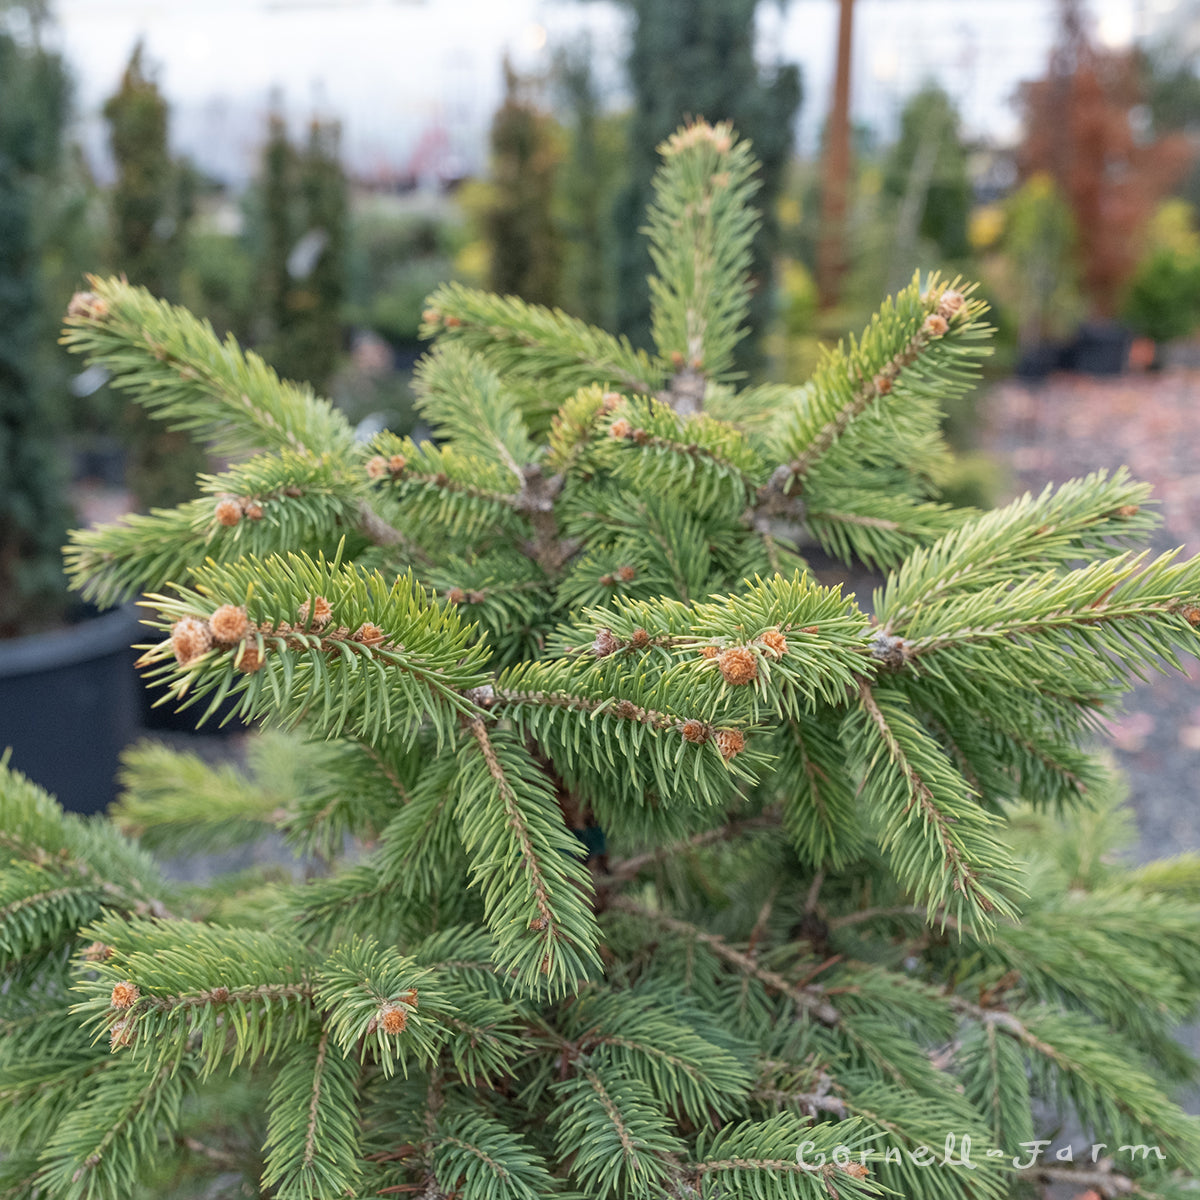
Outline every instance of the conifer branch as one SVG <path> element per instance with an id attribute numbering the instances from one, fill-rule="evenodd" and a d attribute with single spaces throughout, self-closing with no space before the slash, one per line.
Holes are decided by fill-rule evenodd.
<path id="1" fill-rule="evenodd" d="M 171 427 L 195 433 L 220 453 L 238 454 L 268 449 L 306 454 L 332 453 L 336 458 L 350 454 L 354 436 L 344 417 L 326 401 L 317 399 L 309 388 L 283 382 L 256 354 L 242 351 L 232 337 L 219 344 L 209 324 L 198 320 L 185 310 L 155 299 L 145 290 L 119 280 L 88 277 L 94 291 L 68 315 L 62 342 L 108 372 L 112 386 L 127 391 L 154 415 L 169 422 Z"/>
<path id="2" fill-rule="evenodd" d="M 1035 565 L 1062 562 L 1088 554 L 1116 553 L 1112 545 L 1149 533 L 1157 522 L 1147 507 L 1149 487 L 1132 481 L 1123 467 L 1111 476 L 1102 471 L 1058 486 L 1048 485 L 1036 499 L 1028 493 L 1005 507 L 979 515 L 932 546 L 914 551 L 884 589 L 876 614 L 888 634 L 900 629 L 918 606 L 934 603 L 955 592 L 977 591 L 1001 581 L 1017 579 Z"/>
<path id="3" fill-rule="evenodd" d="M 975 926 L 986 929 L 994 922 L 993 914 L 1013 915 L 1012 904 L 989 878 L 1015 885 L 1012 864 L 995 837 L 996 820 L 983 811 L 970 794 L 965 781 L 931 739 L 921 731 L 895 695 L 875 691 L 865 678 L 858 685 L 860 719 L 856 733 L 851 733 L 855 755 L 866 772 L 862 791 L 878 814 L 883 833 L 883 847 L 892 857 L 898 877 L 904 885 L 927 896 L 930 911 L 952 911 L 961 922 L 964 912 Z"/>
<path id="4" fill-rule="evenodd" d="M 761 830 L 778 828 L 780 818 L 773 812 L 751 817 L 731 819 L 715 827 L 692 835 L 685 840 L 610 863 L 603 880 L 607 886 L 633 879 L 648 867 L 670 860 L 674 860 L 693 851 L 717 843 L 732 840 L 740 835 Z"/>
<path id="5" fill-rule="evenodd" d="M 625 338 L 617 339 L 559 311 L 529 304 L 514 296 L 494 296 L 455 284 L 445 284 L 430 296 L 421 332 L 423 336 L 439 335 L 444 343 L 459 344 L 478 354 L 505 379 L 557 392 L 559 396 L 601 382 L 642 394 L 654 393 L 662 378 L 662 370 L 641 351 L 635 351 Z"/>
<path id="6" fill-rule="evenodd" d="M 748 202 L 759 186 L 753 175 L 753 161 L 747 143 L 737 140 L 729 123 L 712 126 L 700 120 L 674 134 L 658 148 L 663 160 L 655 184 L 655 201 L 649 210 L 647 231 L 656 274 L 651 279 L 652 332 L 659 355 L 676 369 L 662 397 L 683 415 L 700 412 L 708 379 L 728 375 L 735 347 L 744 334 L 743 322 L 749 306 L 749 275 L 751 243 L 759 222 Z"/>
<path id="7" fill-rule="evenodd" d="M 824 1025 L 835 1026 L 840 1022 L 840 1014 L 824 997 L 824 989 L 814 985 L 798 986 L 776 972 L 761 966 L 749 955 L 729 945 L 724 939 L 677 918 L 646 908 L 625 897 L 618 897 L 610 901 L 610 908 L 629 913 L 651 924 L 705 945 L 724 961 L 786 996 Z"/>
<path id="8" fill-rule="evenodd" d="M 955 390 L 962 390 L 963 372 L 980 352 L 972 343 L 979 337 L 977 321 L 986 307 L 934 279 L 922 294 L 917 279 L 879 312 L 860 339 L 829 353 L 806 389 L 801 394 L 779 445 L 789 456 L 758 492 L 758 505 L 769 507 L 809 489 L 809 477 L 853 429 L 862 429 L 860 437 L 881 439 L 884 462 L 904 462 L 898 455 L 901 440 L 912 450 L 925 439 L 930 379 L 938 375 Z M 894 423 L 868 421 L 869 415 L 898 407 L 906 409 L 907 427 L 904 437 L 896 440 Z M 896 443 L 888 450 L 886 442 L 889 432 Z"/>
<path id="9" fill-rule="evenodd" d="M 545 988 L 556 994 L 595 970 L 598 935 L 590 903 L 590 879 L 575 856 L 573 839 L 563 825 L 554 793 L 532 758 L 514 739 L 498 730 L 490 733 L 482 718 L 474 718 L 466 725 L 469 737 L 460 753 L 458 818 L 463 842 L 472 861 L 472 879 L 483 887 L 485 916 L 496 943 L 497 966 L 512 973 L 521 989 L 534 992 Z"/>

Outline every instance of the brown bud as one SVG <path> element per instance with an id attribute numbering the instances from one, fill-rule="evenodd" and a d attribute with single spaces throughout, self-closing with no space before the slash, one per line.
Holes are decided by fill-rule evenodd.
<path id="1" fill-rule="evenodd" d="M 121 1018 L 113 1022 L 109 1029 L 110 1037 L 110 1047 L 113 1051 L 130 1045 L 133 1041 L 136 1022 L 130 1018 Z"/>
<path id="2" fill-rule="evenodd" d="M 548 918 L 544 916 L 538 916 L 530 921 L 529 926 L 530 930 L 538 932 L 544 931 L 548 928 L 549 924 Z"/>
<path id="3" fill-rule="evenodd" d="M 246 641 L 242 646 L 235 660 L 235 665 L 237 669 L 246 674 L 255 674 L 263 665 L 264 657 L 256 642 Z"/>
<path id="4" fill-rule="evenodd" d="M 366 465 L 366 472 L 369 478 L 374 479 L 379 479 L 388 473 L 388 467 L 387 460 L 380 455 L 376 455 L 369 459 Z"/>
<path id="5" fill-rule="evenodd" d="M 332 616 L 332 610 L 330 602 L 324 596 L 317 596 L 311 601 L 306 601 L 300 605 L 297 611 L 297 618 L 300 625 L 309 625 L 311 612 L 311 625 L 318 629 L 323 628 L 330 620 Z"/>
<path id="6" fill-rule="evenodd" d="M 627 419 L 619 418 L 612 423 L 609 431 L 611 436 L 616 439 L 624 439 L 630 436 L 632 427 Z"/>
<path id="7" fill-rule="evenodd" d="M 390 1035 L 396 1035 L 403 1031 L 407 1025 L 408 1015 L 404 1008 L 393 1004 L 382 1005 L 379 1011 L 379 1022 L 384 1032 Z"/>
<path id="8" fill-rule="evenodd" d="M 782 659 L 788 650 L 788 644 L 786 638 L 778 629 L 774 628 L 763 632 L 758 639 L 763 648 L 764 654 L 776 660 Z"/>
<path id="9" fill-rule="evenodd" d="M 646 430 L 641 428 L 635 428 L 631 435 L 634 442 L 639 445 L 643 445 L 648 441 L 650 436 Z"/>
<path id="10" fill-rule="evenodd" d="M 1200 607 L 1193 604 L 1185 604 L 1181 607 L 1180 611 L 1186 621 L 1194 627 L 1200 627 Z"/>
<path id="11" fill-rule="evenodd" d="M 93 962 L 104 961 L 112 955 L 113 951 L 112 947 L 100 941 L 94 941 L 83 950 L 81 955 L 84 960 Z"/>
<path id="12" fill-rule="evenodd" d="M 284 495 L 291 498 L 300 498 L 303 494 L 303 490 L 299 487 L 295 485 L 289 485 L 284 488 Z"/>
<path id="13" fill-rule="evenodd" d="M 615 582 L 615 578 L 613 574 L 607 573 L 601 576 L 600 575 L 598 582 L 603 586 L 612 586 Z"/>
<path id="14" fill-rule="evenodd" d="M 605 657 L 624 647 L 624 643 L 614 635 L 611 629 L 603 628 L 597 634 L 592 646 L 592 653 L 597 657 Z"/>
<path id="15" fill-rule="evenodd" d="M 94 292 L 86 291 L 74 293 L 68 305 L 67 312 L 67 317 L 101 320 L 108 314 L 108 304 L 104 299 Z"/>
<path id="16" fill-rule="evenodd" d="M 1128 518 L 1137 514 L 1140 510 L 1138 505 L 1129 504 L 1121 506 L 1116 510 L 1116 515 L 1123 518 Z"/>
<path id="17" fill-rule="evenodd" d="M 433 483 L 439 487 L 445 487 L 449 482 L 449 478 L 446 472 L 438 472 L 433 477 Z"/>
<path id="18" fill-rule="evenodd" d="M 422 320 L 428 324 L 435 324 L 440 321 L 441 315 L 437 309 L 433 308 L 428 308 L 422 311 Z"/>
<path id="19" fill-rule="evenodd" d="M 636 578 L 636 569 L 629 565 L 622 565 L 617 569 L 616 574 L 617 579 L 623 582 L 630 582 Z"/>
<path id="20" fill-rule="evenodd" d="M 606 413 L 610 413 L 618 407 L 623 398 L 619 393 L 610 391 L 603 394 L 602 399 L 602 411 Z"/>
<path id="21" fill-rule="evenodd" d="M 709 660 L 717 658 L 720 652 L 717 646 L 707 645 L 700 650 L 701 657 Z"/>
<path id="22" fill-rule="evenodd" d="M 262 505 L 256 501 L 250 501 L 245 505 L 244 512 L 247 519 L 257 521 L 263 519 L 264 513 L 264 509 Z"/>
<path id="23" fill-rule="evenodd" d="M 941 337 L 948 331 L 949 327 L 948 323 L 944 317 L 937 313 L 933 313 L 926 317 L 922 327 L 922 332 L 931 337 Z"/>
<path id="24" fill-rule="evenodd" d="M 242 507 L 237 501 L 231 498 L 224 498 L 217 503 L 214 510 L 215 516 L 220 525 L 230 527 L 237 525 L 242 518 Z"/>
<path id="25" fill-rule="evenodd" d="M 134 983 L 127 981 L 116 982 L 113 987 L 110 1002 L 112 1008 L 120 1010 L 129 1009 L 136 1003 L 140 996 L 140 990 Z"/>
<path id="26" fill-rule="evenodd" d="M 447 594 L 447 598 L 449 602 L 456 605 L 461 604 L 465 601 L 466 595 L 463 589 L 458 587 L 452 587 Z"/>
<path id="27" fill-rule="evenodd" d="M 839 1170 L 855 1179 L 866 1179 L 870 1174 L 870 1170 L 865 1164 L 850 1161 L 840 1164 L 835 1164 Z"/>
<path id="28" fill-rule="evenodd" d="M 407 460 L 404 455 L 394 454 L 388 460 L 388 468 L 391 474 L 398 475 L 403 472 L 407 465 Z"/>
<path id="29" fill-rule="evenodd" d="M 207 623 L 193 617 L 185 617 L 176 622 L 172 627 L 170 640 L 173 652 L 179 664 L 185 666 L 206 652 L 212 646 L 212 636 Z"/>
<path id="30" fill-rule="evenodd" d="M 444 321 L 447 328 L 459 328 L 462 324 L 462 320 L 454 316 L 445 316 Z"/>
<path id="31" fill-rule="evenodd" d="M 670 359 L 672 366 L 677 371 L 682 369 L 685 364 L 685 357 L 682 352 L 676 350 L 671 352 Z"/>
<path id="32" fill-rule="evenodd" d="M 734 646 L 724 651 L 718 657 L 718 666 L 723 677 L 729 684 L 736 686 L 744 686 L 754 681 L 758 674 L 758 662 L 753 652 L 747 648 Z"/>
<path id="33" fill-rule="evenodd" d="M 688 719 L 681 725 L 681 733 L 684 740 L 694 744 L 703 744 L 709 739 L 711 732 L 710 727 L 705 723 L 695 719 Z"/>
<path id="34" fill-rule="evenodd" d="M 216 609 L 209 619 L 209 625 L 214 641 L 224 645 L 231 645 L 243 639 L 249 631 L 250 625 L 245 608 L 229 604 L 225 604 Z"/>
<path id="35" fill-rule="evenodd" d="M 715 735 L 715 743 L 723 759 L 730 761 L 745 749 L 746 737 L 741 731 L 734 729 L 721 729 Z"/>
<path id="36" fill-rule="evenodd" d="M 875 377 L 873 381 L 873 385 L 877 394 L 882 396 L 887 395 L 892 391 L 893 385 L 893 381 L 891 377 L 887 375 L 881 374 Z"/>
<path id="37" fill-rule="evenodd" d="M 369 622 L 361 625 L 352 636 L 352 639 L 368 647 L 374 648 L 382 645 L 386 638 L 385 633 L 377 626 Z"/>
<path id="38" fill-rule="evenodd" d="M 632 648 L 638 650 L 646 648 L 650 644 L 651 638 L 647 631 L 643 628 L 636 628 L 630 638 L 629 644 Z"/>
<path id="39" fill-rule="evenodd" d="M 947 320 L 954 318 L 962 311 L 966 304 L 966 298 L 960 291 L 949 289 L 941 295 L 938 307 L 938 314 Z"/>
<path id="40" fill-rule="evenodd" d="M 621 700 L 613 706 L 612 710 L 613 714 L 622 719 L 631 720 L 637 719 L 640 714 L 639 707 L 629 700 Z"/>
<path id="41" fill-rule="evenodd" d="M 223 985 L 212 989 L 209 994 L 210 998 L 215 1002 L 222 1003 L 228 1000 L 230 995 L 229 989 Z"/>

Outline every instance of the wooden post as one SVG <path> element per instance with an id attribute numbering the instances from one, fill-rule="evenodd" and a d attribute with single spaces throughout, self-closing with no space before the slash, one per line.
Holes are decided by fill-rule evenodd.
<path id="1" fill-rule="evenodd" d="M 846 268 L 845 247 L 845 230 L 849 192 L 850 160 L 850 85 L 854 0 L 838 0 L 840 5 L 836 70 L 833 103 L 828 122 L 822 177 L 822 205 L 817 268 L 818 298 L 820 309 L 826 310 L 836 305 L 839 298 L 841 281 Z"/>

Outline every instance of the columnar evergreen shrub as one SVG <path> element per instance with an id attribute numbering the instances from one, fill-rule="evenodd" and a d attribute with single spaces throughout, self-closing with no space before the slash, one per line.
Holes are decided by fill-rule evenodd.
<path id="1" fill-rule="evenodd" d="M 0 28 L 0 639 L 13 636 L 60 616 L 65 595 L 59 550 L 69 519 L 55 441 L 63 423 L 51 402 L 47 374 L 37 352 L 39 323 L 46 311 L 45 280 L 46 233 L 36 218 L 59 168 L 63 130 L 67 119 L 69 85 L 59 58 L 39 47 L 28 47 Z"/>
<path id="2" fill-rule="evenodd" d="M 692 124 L 667 141 L 648 227 L 656 265 L 654 356 L 554 311 L 450 285 L 430 299 L 420 401 L 439 441 L 419 444 L 386 433 L 361 446 L 336 410 L 145 291 L 108 279 L 76 299 L 65 339 L 155 415 L 237 458 L 192 503 L 75 535 L 67 558 L 76 587 L 104 604 L 145 592 L 152 637 L 141 662 L 173 701 L 208 711 L 229 697 L 268 725 L 243 773 L 149 746 L 131 753 L 117 823 L 79 821 L 14 772 L 0 777 L 4 845 L 0 1075 L 3 1194 L 63 1198 L 180 1195 L 535 1197 L 998 1197 L 1063 1177 L 1106 1194 L 1184 1195 L 1200 1164 L 1200 1128 L 1169 1097 L 1196 1066 L 1171 1037 L 1200 990 L 1199 868 L 1194 857 L 1127 871 L 1102 856 L 1113 826 L 1106 775 L 1084 744 L 1130 680 L 1200 647 L 1200 562 L 1128 551 L 1154 525 L 1146 486 L 1100 472 L 987 514 L 946 508 L 930 497 L 940 400 L 969 386 L 989 334 L 970 288 L 914 281 L 800 387 L 737 388 L 729 367 L 746 309 L 753 160 L 728 127 Z M 310 861 L 306 881 L 244 875 L 203 889 L 168 888 L 148 854 L 228 846 L 275 830 Z M 799 555 L 800 536 L 889 570 L 870 606 L 816 581 Z M 1057 1108 L 1105 1147 L 1017 1168 Z"/>
<path id="3" fill-rule="evenodd" d="M 130 58 L 118 88 L 106 101 L 103 111 L 108 126 L 110 147 L 117 174 L 110 196 L 112 227 L 111 259 L 123 276 L 159 295 L 178 300 L 179 279 L 187 237 L 187 228 L 194 205 L 192 172 L 171 158 L 169 142 L 169 104 L 149 71 L 140 41 Z M 176 504 L 193 496 L 195 476 L 207 464 L 203 454 L 188 438 L 153 421 L 143 409 L 127 408 L 124 436 L 128 449 L 127 481 L 141 507 Z"/>

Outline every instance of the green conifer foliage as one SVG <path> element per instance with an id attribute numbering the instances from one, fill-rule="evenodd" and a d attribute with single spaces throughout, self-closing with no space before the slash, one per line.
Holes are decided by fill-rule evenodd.
<path id="1" fill-rule="evenodd" d="M 154 79 L 147 73 L 140 42 L 130 58 L 118 89 L 103 106 L 118 175 L 110 199 L 113 226 L 111 257 L 117 269 L 128 279 L 158 295 L 175 299 L 190 201 L 188 177 L 171 158 L 168 137 L 169 107 Z M 194 495 L 194 479 L 206 462 L 195 445 L 177 432 L 148 420 L 144 412 L 132 406 L 124 416 L 129 447 L 128 482 L 142 507 L 174 505 Z"/>
<path id="2" fill-rule="evenodd" d="M 930 84 L 910 98 L 901 115 L 900 135 L 888 159 L 884 183 L 886 193 L 901 205 L 914 208 L 919 234 L 935 243 L 943 259 L 959 259 L 968 253 L 967 225 L 971 201 L 965 149 L 960 140 L 958 114 L 949 96 L 940 87 Z"/>
<path id="3" fill-rule="evenodd" d="M 614 273 L 617 233 L 611 218 L 614 199 L 623 183 L 626 154 L 623 115 L 604 113 L 593 69 L 590 41 L 584 39 L 556 56 L 554 75 L 569 143 L 559 176 L 559 208 L 565 243 L 563 270 L 563 307 L 592 324 L 608 326 L 613 322 L 616 299 Z"/>
<path id="4" fill-rule="evenodd" d="M 641 218 L 652 198 L 652 183 L 658 164 L 655 148 L 684 120 L 731 121 L 751 144 L 761 167 L 760 229 L 752 245 L 751 335 L 739 348 L 739 367 L 752 372 L 762 360 L 758 340 L 771 316 L 773 305 L 773 264 L 779 237 L 774 205 L 782 190 L 793 149 L 793 122 L 803 94 L 798 68 L 788 65 L 764 73 L 754 58 L 757 0 L 626 0 L 634 20 L 628 70 L 634 101 L 628 133 L 628 185 L 615 206 L 618 250 L 617 328 L 639 346 L 650 344 L 650 307 L 646 279 L 653 271 L 640 230 Z"/>
<path id="5" fill-rule="evenodd" d="M 505 66 L 506 91 L 504 101 L 494 118 L 491 131 L 492 196 L 483 217 L 489 246 L 488 286 L 495 292 L 519 296 L 532 303 L 552 306 L 560 301 L 562 287 L 563 245 L 553 204 L 556 176 L 561 156 L 552 121 L 524 93 L 528 86 L 506 61 Z"/>
<path id="6" fill-rule="evenodd" d="M 259 270 L 270 326 L 265 355 L 284 377 L 305 380 L 322 389 L 332 376 L 342 345 L 341 313 L 346 287 L 347 184 L 340 160 L 340 125 L 313 118 L 302 149 L 291 144 L 283 116 L 273 112 L 263 150 L 261 179 L 262 227 L 260 235 Z"/>
<path id="7" fill-rule="evenodd" d="M 914 280 L 803 386 L 735 391 L 725 380 L 746 308 L 754 162 L 728 126 L 694 123 L 667 140 L 648 224 L 655 263 L 653 356 L 551 309 L 451 286 L 431 297 L 419 395 L 437 443 L 383 436 L 361 448 L 337 411 L 177 309 L 114 279 L 77 304 L 65 336 L 144 407 L 234 456 L 193 505 L 74 535 L 69 566 L 76 585 L 107 604 L 144 590 L 151 635 L 141 663 L 175 701 L 205 711 L 228 698 L 270 726 L 243 773 L 149 746 L 130 751 L 114 822 L 73 819 L 15 772 L 2 772 L 0 1164 L 7 1195 L 74 1200 L 228 1188 L 231 1173 L 279 1198 L 420 1196 L 433 1200 L 727 1198 L 990 1200 L 1062 1180 L 1108 1193 L 1182 1198 L 1200 1174 L 1200 1125 L 1169 1098 L 1197 1066 L 1170 1036 L 1200 997 L 1200 871 L 1193 855 L 1131 872 L 1113 864 L 1112 782 L 1086 749 L 1098 713 L 1139 675 L 1200 651 L 1200 561 L 1132 550 L 1154 525 L 1147 489 L 1122 473 L 1092 475 L 986 514 L 947 509 L 929 497 L 925 471 L 938 454 L 938 401 L 969 386 L 989 333 L 971 288 Z M 314 862 L 306 882 L 250 874 L 183 891 L 163 884 L 143 846 L 178 852 L 277 830 Z M 889 568 L 869 616 L 854 597 L 816 582 L 799 556 L 799 535 Z M 1016 1167 L 1056 1106 L 1107 1147 L 1105 1160 Z M 559 405 L 546 439 L 522 413 L 553 395 Z"/>
<path id="8" fill-rule="evenodd" d="M 958 113 L 946 91 L 931 83 L 909 98 L 901 115 L 899 136 L 888 157 L 884 174 L 884 192 L 890 204 L 887 242 L 891 246 L 888 287 L 898 287 L 922 258 L 922 247 L 929 247 L 942 264 L 965 260 L 969 253 L 968 227 L 971 199 L 966 150 L 960 139 Z"/>
<path id="9" fill-rule="evenodd" d="M 59 552 L 68 521 L 61 469 L 54 441 L 55 425 L 37 354 L 42 297 L 41 254 L 34 215 L 39 180 L 57 169 L 67 108 L 67 82 L 58 58 L 43 50 L 27 48 L 0 31 L 0 637 L 10 636 L 57 613 L 64 589 Z"/>

